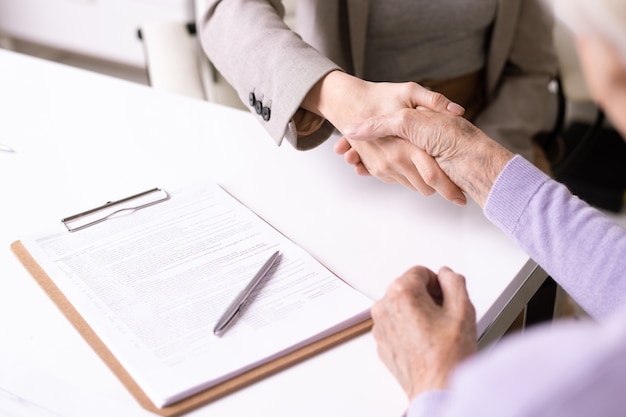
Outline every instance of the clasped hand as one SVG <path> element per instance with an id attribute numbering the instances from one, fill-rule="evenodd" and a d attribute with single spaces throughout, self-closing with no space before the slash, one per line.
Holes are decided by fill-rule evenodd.
<path id="1" fill-rule="evenodd" d="M 414 82 L 398 83 L 377 83 L 365 81 L 340 71 L 333 71 L 325 76 L 309 93 L 303 102 L 302 107 L 329 120 L 339 131 L 345 134 L 344 129 L 351 124 L 363 121 L 371 117 L 392 113 L 404 109 L 426 108 L 434 112 L 457 116 L 464 114 L 464 109 L 441 94 L 429 90 Z M 465 194 L 443 174 L 435 159 L 422 149 L 405 140 L 400 141 L 389 138 L 378 138 L 366 141 L 353 141 L 344 137 L 335 146 L 335 151 L 344 155 L 345 160 L 354 166 L 357 173 L 363 175 L 373 175 L 386 183 L 398 183 L 429 196 L 438 191 L 443 197 L 460 205 L 464 205 L 466 201 Z"/>
<path id="2" fill-rule="evenodd" d="M 414 267 L 390 284 L 384 297 L 373 305 L 371 312 L 374 323 L 372 333 L 377 342 L 379 356 L 398 381 L 410 400 L 424 391 L 446 388 L 449 377 L 456 365 L 477 351 L 475 312 L 467 294 L 464 277 L 446 267 L 440 268 L 438 275 L 424 267 Z"/>

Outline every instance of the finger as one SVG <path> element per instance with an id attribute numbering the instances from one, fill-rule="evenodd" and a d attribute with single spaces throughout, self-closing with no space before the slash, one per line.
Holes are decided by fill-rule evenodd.
<path id="1" fill-rule="evenodd" d="M 460 206 L 466 205 L 467 201 L 465 195 L 459 187 L 453 182 L 450 179 L 441 168 L 434 158 L 421 149 L 417 148 L 411 155 L 411 158 L 417 168 L 421 180 L 441 195 L 443 198 Z"/>
<path id="2" fill-rule="evenodd" d="M 372 175 L 363 163 L 359 163 L 355 165 L 355 173 L 360 176 L 370 176 Z"/>
<path id="3" fill-rule="evenodd" d="M 415 108 L 419 106 L 427 108 L 434 111 L 442 113 L 446 112 L 455 115 L 460 116 L 464 114 L 465 110 L 462 106 L 450 100 L 442 94 L 428 89 L 418 84 L 414 84 L 416 87 L 412 95 L 413 103 L 412 107 Z"/>
<path id="4" fill-rule="evenodd" d="M 361 161 L 363 167 L 370 174 L 375 176 L 385 183 L 397 183 L 413 191 L 417 191 L 426 196 L 432 195 L 436 190 L 423 181 L 418 170 L 410 157 L 411 154 L 419 149 L 398 138 L 391 140 L 385 140 L 375 143 L 378 147 L 375 149 L 383 156 L 377 160 L 375 159 L 371 162 L 373 166 L 369 167 Z M 393 152 L 388 151 L 390 144 L 393 144 Z"/>
<path id="5" fill-rule="evenodd" d="M 443 292 L 438 278 L 434 273 L 431 275 L 429 275 L 429 280 L 426 285 L 426 289 L 429 295 L 433 301 L 437 306 L 441 306 L 443 303 Z"/>
<path id="6" fill-rule="evenodd" d="M 389 344 L 391 339 L 389 327 L 393 325 L 393 322 L 383 300 L 379 300 L 371 307 L 371 315 L 373 323 L 371 330 L 371 333 L 377 343 L 377 354 L 385 364 L 393 362 L 389 359 L 393 356 L 391 352 Z"/>
<path id="7" fill-rule="evenodd" d="M 351 147 L 350 143 L 348 142 L 347 138 L 342 136 L 333 146 L 335 153 L 340 154 L 345 154 Z"/>
<path id="8" fill-rule="evenodd" d="M 389 173 L 385 175 L 379 174 L 372 174 L 369 169 L 370 174 L 375 176 L 380 180 L 385 183 L 390 184 L 398 184 L 403 186 L 407 188 L 412 191 L 417 191 L 424 195 L 431 195 L 435 190 L 429 190 L 428 186 L 422 182 L 420 184 L 421 189 L 416 188 L 410 180 L 409 180 L 405 169 L 402 173 L 396 172 Z M 416 169 L 413 167 L 409 167 L 409 169 Z"/>
<path id="9" fill-rule="evenodd" d="M 429 196 L 435 193 L 437 191 L 432 187 L 423 179 L 418 166 L 414 163 L 413 164 L 402 167 L 401 171 L 402 173 L 402 178 L 398 174 L 397 182 L 402 183 L 406 187 L 410 189 L 415 190 L 425 196 Z M 410 151 L 412 152 L 416 152 L 417 148 Z M 411 161 L 413 162 L 413 157 L 411 157 Z"/>
<path id="10" fill-rule="evenodd" d="M 423 153 L 423 150 L 405 143 L 403 151 L 404 154 L 408 154 L 410 158 L 408 159 L 403 158 L 398 160 L 392 160 L 393 165 L 395 165 L 393 179 L 397 182 L 412 190 L 415 190 L 426 196 L 432 195 L 437 190 L 425 181 L 420 173 L 420 167 L 415 163 L 416 159 L 414 157 L 416 153 Z"/>
<path id="11" fill-rule="evenodd" d="M 389 368 L 391 372 L 395 375 L 394 371 L 396 370 L 394 347 L 397 343 L 396 333 L 393 328 L 393 322 L 389 317 L 385 317 L 385 320 L 373 321 L 372 334 L 376 342 L 376 348 L 377 354 L 383 364 Z"/>
<path id="12" fill-rule="evenodd" d="M 438 278 L 443 297 L 444 308 L 448 309 L 458 315 L 464 315 L 468 313 L 468 311 L 473 311 L 473 307 L 469 298 L 469 295 L 467 291 L 465 277 L 462 275 L 456 273 L 447 267 L 442 267 L 439 271 Z"/>
<path id="13" fill-rule="evenodd" d="M 422 182 L 418 182 L 421 188 L 418 188 L 410 181 L 408 176 L 404 175 L 397 175 L 391 180 L 386 182 L 393 183 L 397 183 L 412 191 L 418 191 L 423 195 L 428 196 L 435 192 L 434 190 L 426 185 L 426 184 Z"/>
<path id="14" fill-rule="evenodd" d="M 345 135 L 349 140 L 368 141 L 389 137 L 412 138 L 410 134 L 413 130 L 413 124 L 418 123 L 421 119 L 420 111 L 412 109 L 404 109 L 397 112 L 371 117 L 359 123 L 346 126 L 344 130 Z"/>
<path id="15" fill-rule="evenodd" d="M 417 191 L 425 196 L 431 196 L 437 191 L 426 183 L 424 181 L 416 168 L 412 167 L 410 170 L 406 171 L 406 176 L 403 177 L 402 184 L 409 189 Z"/>
<path id="16" fill-rule="evenodd" d="M 410 290 L 413 296 L 414 297 L 419 298 L 423 297 L 431 301 L 435 302 L 442 297 L 441 289 L 439 284 L 438 275 L 431 270 L 423 266 L 414 266 L 404 273 L 398 280 L 406 280 L 406 289 Z"/>
<path id="17" fill-rule="evenodd" d="M 390 301 L 387 294 L 382 298 L 374 303 L 370 311 L 373 324 L 371 331 L 375 339 L 379 345 L 379 355 L 383 356 L 380 348 L 386 347 L 394 337 L 396 330 L 397 318 L 399 305 L 395 301 Z"/>
<path id="18" fill-rule="evenodd" d="M 356 165 L 362 162 L 360 156 L 357 151 L 353 148 L 351 148 L 344 153 L 344 159 L 348 164 L 352 165 Z"/>
<path id="19" fill-rule="evenodd" d="M 385 338 L 386 330 L 385 325 L 388 314 L 384 304 L 383 300 L 378 300 L 371 306 L 370 313 L 373 323 L 371 331 L 372 334 L 376 340 L 381 340 Z"/>

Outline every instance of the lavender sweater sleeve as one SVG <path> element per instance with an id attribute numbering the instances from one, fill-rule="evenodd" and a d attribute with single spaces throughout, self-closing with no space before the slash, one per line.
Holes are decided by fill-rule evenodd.
<path id="1" fill-rule="evenodd" d="M 495 183 L 485 206 L 484 212 L 489 220 L 504 231 L 532 258 L 540 265 L 591 315 L 596 318 L 605 317 L 626 304 L 626 230 L 570 193 L 566 187 L 548 177 L 523 158 L 516 156 L 507 165 Z"/>
<path id="2" fill-rule="evenodd" d="M 507 165 L 494 185 L 485 207 L 486 216 L 512 238 L 594 317 L 601 323 L 567 323 L 552 327 L 540 327 L 501 342 L 493 349 L 482 353 L 462 364 L 453 375 L 449 390 L 427 392 L 413 399 L 407 412 L 407 417 L 434 416 L 448 417 L 473 415 L 529 417 L 563 415 L 575 417 L 603 415 L 621 415 L 626 408 L 626 397 L 622 392 L 626 382 L 626 230 L 569 193 L 564 186 L 552 180 L 521 157 L 515 157 Z"/>

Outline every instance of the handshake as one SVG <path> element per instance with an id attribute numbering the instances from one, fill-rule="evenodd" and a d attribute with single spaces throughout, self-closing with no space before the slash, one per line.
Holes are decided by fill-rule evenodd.
<path id="1" fill-rule="evenodd" d="M 514 154 L 496 142 L 467 120 L 462 117 L 458 110 L 454 113 L 449 111 L 439 112 L 419 107 L 415 109 L 403 109 L 396 112 L 367 119 L 357 124 L 348 125 L 342 130 L 343 135 L 335 145 L 335 152 L 343 154 L 346 161 L 355 167 L 355 172 L 360 175 L 373 175 L 386 182 L 397 182 L 428 196 L 437 192 L 449 201 L 461 206 L 466 204 L 465 192 L 483 208 L 493 184 L 504 167 Z"/>

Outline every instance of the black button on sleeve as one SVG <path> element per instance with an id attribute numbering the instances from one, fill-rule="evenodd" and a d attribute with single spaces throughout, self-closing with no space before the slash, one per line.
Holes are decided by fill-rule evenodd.
<path id="1" fill-rule="evenodd" d="M 249 102 L 250 106 L 254 107 L 256 102 L 256 98 L 254 92 L 250 92 L 249 95 Z"/>
<path id="2" fill-rule="evenodd" d="M 255 110 L 257 114 L 261 115 L 262 113 L 263 105 L 261 101 L 259 100 L 257 100 L 254 104 Z"/>
<path id="3" fill-rule="evenodd" d="M 271 116 L 271 111 L 269 107 L 263 107 L 262 110 L 262 117 L 265 121 L 269 121 L 269 120 Z"/>

